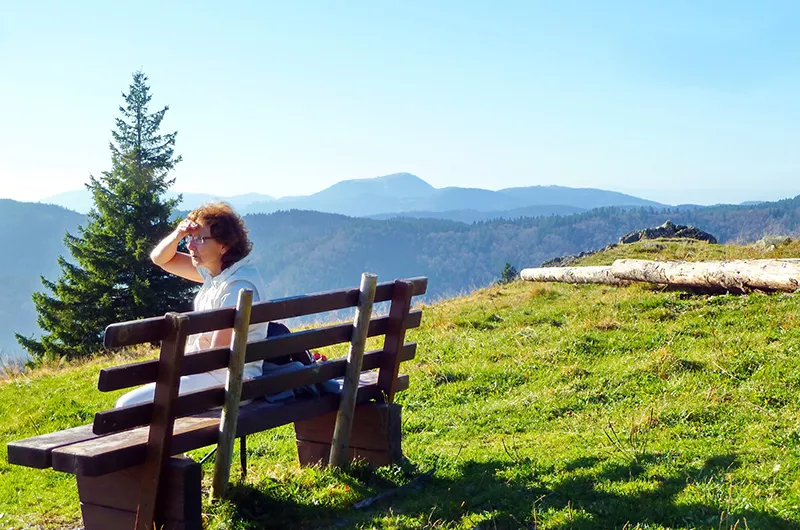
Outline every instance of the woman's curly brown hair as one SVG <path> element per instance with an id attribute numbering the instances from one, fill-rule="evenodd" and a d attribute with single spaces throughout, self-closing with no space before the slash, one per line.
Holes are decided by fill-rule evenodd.
<path id="1" fill-rule="evenodd" d="M 188 219 L 204 226 L 209 226 L 212 237 L 228 249 L 222 256 L 221 268 L 224 270 L 245 257 L 251 252 L 253 246 L 248 236 L 248 232 L 241 217 L 237 214 L 229 204 L 222 202 L 211 202 L 198 207 L 187 215 Z"/>

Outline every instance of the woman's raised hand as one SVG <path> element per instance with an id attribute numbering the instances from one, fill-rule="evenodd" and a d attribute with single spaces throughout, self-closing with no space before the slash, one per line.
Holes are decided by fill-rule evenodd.
<path id="1" fill-rule="evenodd" d="M 200 225 L 193 221 L 189 219 L 183 219 L 178 225 L 176 229 L 177 235 L 179 236 L 178 239 L 182 239 L 184 237 L 188 234 L 193 232 L 199 229 Z"/>
<path id="2" fill-rule="evenodd" d="M 150 253 L 150 258 L 154 264 L 171 273 L 196 282 L 202 283 L 204 280 L 193 263 L 189 254 L 177 252 L 177 249 L 181 240 L 188 235 L 200 229 L 200 225 L 197 223 L 188 219 L 184 219 L 179 223 L 171 234 L 166 236 Z"/>

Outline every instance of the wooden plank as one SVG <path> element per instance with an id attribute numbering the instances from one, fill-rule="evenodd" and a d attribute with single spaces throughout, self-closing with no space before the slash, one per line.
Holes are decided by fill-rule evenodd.
<path id="1" fill-rule="evenodd" d="M 95 414 L 93 426 L 93 432 L 97 435 L 103 435 L 149 424 L 153 416 L 154 408 L 153 402 L 149 402 L 102 411 Z M 223 406 L 225 395 L 224 384 L 212 388 L 186 393 L 177 397 L 174 403 L 173 414 L 175 418 L 190 416 L 215 407 Z"/>
<path id="2" fill-rule="evenodd" d="M 322 466 L 327 465 L 330 454 L 330 443 L 317 442 L 298 439 L 296 443 L 297 447 L 299 464 L 304 467 L 309 466 Z"/>
<path id="3" fill-rule="evenodd" d="M 389 451 L 393 439 L 399 439 L 401 431 L 401 406 L 397 404 L 389 404 L 370 402 L 356 406 L 354 425 L 349 446 L 376 451 Z M 302 421 L 296 421 L 294 425 L 297 440 L 325 443 L 330 445 L 334 432 L 336 416 L 333 412 Z"/>
<path id="4" fill-rule="evenodd" d="M 81 503 L 81 508 L 84 530 L 126 529 L 133 528 L 136 520 L 136 513 L 134 512 L 116 509 L 89 503 Z"/>
<path id="5" fill-rule="evenodd" d="M 326 443 L 314 442 L 305 440 L 297 440 L 298 459 L 301 466 L 324 465 L 328 465 L 331 443 Z M 392 459 L 392 454 L 388 451 L 374 451 L 358 447 L 349 447 L 347 453 L 347 460 L 353 461 L 357 459 L 367 461 L 372 467 L 381 467 L 400 462 Z"/>
<path id="6" fill-rule="evenodd" d="M 163 473 L 162 484 L 159 495 L 168 501 L 161 504 L 155 518 L 157 523 L 172 520 L 189 522 L 198 528 L 201 528 L 201 488 L 202 470 L 200 464 L 188 458 L 169 458 Z M 143 466 L 136 466 L 96 477 L 78 476 L 77 481 L 79 495 L 82 504 L 90 504 L 130 512 L 134 518 L 137 507 L 137 497 L 130 492 L 137 491 L 140 485 Z M 129 526 L 133 527 L 133 519 Z"/>
<path id="7" fill-rule="evenodd" d="M 250 434 L 294 422 L 303 420 L 336 410 L 338 406 L 339 398 L 338 394 L 326 394 L 318 398 L 307 398 L 297 399 L 284 404 L 272 404 L 262 400 L 256 401 L 240 410 L 239 426 L 239 437 L 243 434 Z M 378 375 L 375 371 L 362 374 L 361 383 L 357 396 L 357 403 L 363 403 L 368 401 L 381 399 L 381 393 L 377 385 Z M 409 379 L 407 375 L 401 374 L 398 379 L 397 387 L 399 391 L 407 389 L 409 385 Z"/>
<path id="8" fill-rule="evenodd" d="M 105 392 L 128 388 L 154 382 L 158 371 L 158 360 L 148 360 L 120 366 L 101 369 L 98 380 L 98 390 Z M 182 375 L 201 373 L 223 368 L 227 365 L 230 353 L 230 347 L 221 347 L 223 348 L 210 349 L 199 352 L 185 354 L 182 366 Z"/>
<path id="9" fill-rule="evenodd" d="M 347 359 L 337 359 L 311 365 L 297 371 L 254 379 L 244 382 L 242 392 L 242 400 L 249 400 L 290 389 L 321 382 L 344 376 Z M 94 434 L 108 434 L 148 424 L 152 416 L 153 406 L 151 402 L 97 412 L 94 417 Z M 175 417 L 185 417 L 200 413 L 211 408 L 221 406 L 224 402 L 225 388 L 221 385 L 208 389 L 186 393 L 176 398 L 174 411 Z M 365 353 L 362 368 L 366 371 L 380 367 L 386 357 L 382 349 Z M 400 362 L 413 359 L 416 351 L 416 344 L 411 343 L 404 345 L 400 353 Z"/>
<path id="10" fill-rule="evenodd" d="M 142 464 L 145 459 L 149 427 L 140 427 L 52 450 L 52 467 L 56 470 L 80 475 L 95 476 Z M 320 397 L 295 399 L 289 402 L 275 404 L 260 400 L 241 407 L 237 428 L 237 437 L 250 434 L 336 410 L 338 406 L 339 396 L 335 394 L 326 394 Z M 220 410 L 213 410 L 194 416 L 176 419 L 169 451 L 174 455 L 217 443 Z M 368 372 L 363 375 L 357 398 L 358 403 L 381 398 L 381 393 L 377 386 L 377 372 Z M 396 386 L 398 392 L 408 387 L 408 376 L 401 375 Z"/>
<path id="11" fill-rule="evenodd" d="M 377 281 L 377 275 L 363 272 L 360 287 L 360 297 L 355 316 L 349 350 L 346 360 L 346 369 L 341 392 L 335 427 L 331 444 L 330 462 L 333 466 L 342 467 L 348 462 L 346 451 L 349 446 L 354 416 L 356 394 L 359 386 L 368 329 L 371 316 Z"/>
<path id="12" fill-rule="evenodd" d="M 389 325 L 384 342 L 385 361 L 380 368 L 378 386 L 384 394 L 386 403 L 391 403 L 394 399 L 396 379 L 399 373 L 400 360 L 398 354 L 404 343 L 405 335 L 407 327 L 406 322 L 410 307 L 413 294 L 413 285 L 409 282 L 396 280 L 389 315 Z"/>
<path id="13" fill-rule="evenodd" d="M 89 503 L 81 503 L 81 509 L 83 520 L 84 530 L 100 530 L 119 529 L 123 530 L 134 526 L 135 522 L 136 513 Z M 190 526 L 185 521 L 167 520 L 158 522 L 157 530 L 200 530 L 202 526 Z"/>
<path id="14" fill-rule="evenodd" d="M 253 292 L 248 289 L 240 289 L 238 297 L 230 357 L 225 384 L 225 398 L 220 421 L 220 426 L 211 492 L 212 498 L 220 498 L 224 495 L 230 475 L 230 469 L 233 453 L 238 415 L 241 398 L 245 352 L 248 336 L 252 304 Z"/>
<path id="15" fill-rule="evenodd" d="M 353 307 L 357 305 L 360 291 L 359 287 L 350 288 L 307 295 L 297 296 L 255 304 L 253 309 L 252 322 L 263 322 L 281 320 Z M 377 285 L 374 303 L 390 300 L 393 282 L 385 282 Z M 414 285 L 415 296 L 425 294 L 427 287 L 427 277 L 417 277 L 409 279 Z"/>
<path id="16" fill-rule="evenodd" d="M 91 425 L 81 426 L 8 443 L 8 463 L 41 469 L 51 467 L 51 454 L 54 449 L 75 443 L 96 438 Z"/>
<path id="17" fill-rule="evenodd" d="M 164 335 L 165 337 L 166 324 L 164 316 L 158 316 L 120 323 L 115 323 L 107 326 L 104 332 L 104 346 L 108 348 L 122 346 L 139 344 L 148 342 L 155 343 L 159 342 Z"/>
<path id="18" fill-rule="evenodd" d="M 280 320 L 313 314 L 344 309 L 357 306 L 359 288 L 356 287 L 307 295 L 295 296 L 254 304 L 251 316 L 251 323 L 257 323 Z M 164 326 L 164 316 L 113 324 L 107 327 L 104 336 L 104 345 L 109 348 L 151 342 L 157 342 L 162 339 L 166 330 Z M 235 308 L 229 307 L 206 311 L 184 313 L 191 316 L 187 334 L 192 334 L 233 327 Z M 377 286 L 375 303 L 390 300 L 394 282 L 385 282 Z M 423 295 L 427 289 L 427 277 L 418 277 L 407 280 L 413 284 L 413 296 Z"/>
<path id="19" fill-rule="evenodd" d="M 285 335 L 254 342 L 248 344 L 246 362 L 274 359 L 300 351 L 315 349 L 349 341 L 352 328 L 352 324 L 338 324 L 320 328 L 300 331 Z M 102 391 L 112 391 L 154 382 L 158 367 L 158 360 L 150 360 L 122 366 L 104 369 L 99 372 L 98 389 Z M 220 348 L 185 355 L 181 375 L 189 375 L 227 367 L 230 348 Z M 386 334 L 389 326 L 389 316 L 372 318 L 368 333 L 370 337 Z M 409 312 L 406 323 L 406 330 L 420 326 L 422 313 L 419 309 Z"/>
<path id="20" fill-rule="evenodd" d="M 52 468 L 56 470 L 79 475 L 96 476 L 143 464 L 145 459 L 149 427 L 142 427 L 116 433 L 52 450 Z M 188 436 L 193 445 L 195 434 L 209 428 L 208 437 L 203 439 L 204 443 L 191 449 L 215 444 L 220 412 L 216 410 L 202 414 L 175 420 L 171 449 L 174 455 L 187 451 L 185 442 Z"/>
<path id="21" fill-rule="evenodd" d="M 168 328 L 164 321 L 164 317 L 152 317 L 133 321 L 111 324 L 104 331 L 104 347 L 111 348 L 146 343 L 156 343 L 163 339 L 168 332 Z M 191 318 L 187 327 L 187 335 L 222 329 L 232 328 L 235 314 L 235 307 L 227 307 L 210 310 L 187 312 L 180 314 Z"/>
<path id="22" fill-rule="evenodd" d="M 275 359 L 295 352 L 316 349 L 350 341 L 352 330 L 352 324 L 340 324 L 317 329 L 300 331 L 255 342 L 248 344 L 246 362 Z M 373 318 L 370 322 L 368 333 L 369 337 L 384 335 L 389 327 L 389 316 Z M 411 311 L 408 317 L 407 327 L 418 327 L 421 321 L 421 310 Z"/>
<path id="23" fill-rule="evenodd" d="M 293 372 L 254 379 L 244 383 L 242 399 L 252 399 L 279 392 L 292 388 L 296 388 L 337 378 L 344 376 L 346 368 L 346 359 L 337 359 L 315 364 Z M 366 371 L 378 368 L 383 362 L 386 356 L 383 350 L 375 350 L 364 354 L 362 365 L 362 370 Z M 416 343 L 411 343 L 404 345 L 399 356 L 403 361 L 413 359 L 416 351 Z M 362 373 L 360 377 L 361 383 L 374 375 Z"/>
<path id="24" fill-rule="evenodd" d="M 159 362 L 159 371 L 154 394 L 152 421 L 149 428 L 146 449 L 146 456 L 141 479 L 141 489 L 139 493 L 139 504 L 136 516 L 136 530 L 153 530 L 155 513 L 156 513 L 161 472 L 170 454 L 170 442 L 173 434 L 174 418 L 174 403 L 178 395 L 181 363 L 183 356 L 187 334 L 188 317 L 174 313 L 168 313 L 165 318 L 171 326 L 172 332 L 168 338 L 162 341 Z"/>

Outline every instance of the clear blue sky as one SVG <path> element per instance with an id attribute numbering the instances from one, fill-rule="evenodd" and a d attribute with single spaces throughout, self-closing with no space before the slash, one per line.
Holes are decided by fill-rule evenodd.
<path id="1" fill-rule="evenodd" d="M 29 201 L 81 187 L 88 177 L 110 167 L 108 143 L 118 107 L 134 70 L 142 68 L 149 77 L 155 105 L 170 104 L 164 130 L 179 130 L 177 150 L 185 159 L 175 172 L 177 190 L 230 195 L 252 191 L 279 196 L 312 193 L 340 180 L 410 171 L 437 187 L 464 186 L 488 188 L 548 184 L 620 190 L 671 203 L 775 199 L 800 192 L 800 2 L 668 1 L 661 2 L 415 1 L 128 2 L 31 2 L 6 2 L 0 22 L 0 196 Z"/>

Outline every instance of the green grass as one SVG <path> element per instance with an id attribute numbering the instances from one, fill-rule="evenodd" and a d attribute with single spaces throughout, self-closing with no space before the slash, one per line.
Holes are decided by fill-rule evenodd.
<path id="1" fill-rule="evenodd" d="M 800 296 L 783 294 L 695 295 L 638 285 L 623 288 L 516 282 L 424 308 L 423 327 L 409 334 L 419 345 L 417 357 L 403 368 L 411 377 L 411 388 L 397 398 L 403 406 L 404 451 L 410 463 L 373 471 L 360 464 L 345 472 L 297 466 L 292 427 L 280 428 L 248 438 L 249 468 L 245 482 L 233 468 L 234 484 L 226 501 L 203 504 L 207 529 L 289 528 L 414 528 L 659 529 L 670 528 L 745 529 L 799 529 L 800 521 Z M 0 384 L 0 439 L 7 441 L 89 422 L 94 411 L 111 405 L 116 396 L 95 391 L 97 368 L 120 361 L 101 360 L 14 378 Z M 68 475 L 7 465 L 4 453 L 0 464 L 0 528 L 75 528 L 80 515 L 73 477 Z M 793 244 L 765 254 L 752 248 L 677 242 L 643 242 L 589 257 L 585 264 L 609 263 L 620 256 L 659 259 L 707 259 L 800 256 L 800 246 Z M 354 502 L 406 483 L 435 467 L 431 478 L 365 510 L 354 510 Z M 206 464 L 208 486 L 212 467 Z"/>

